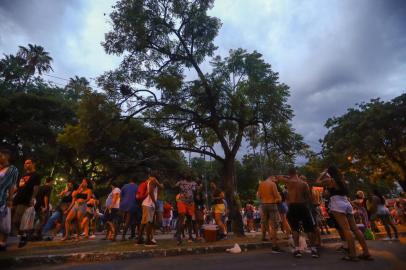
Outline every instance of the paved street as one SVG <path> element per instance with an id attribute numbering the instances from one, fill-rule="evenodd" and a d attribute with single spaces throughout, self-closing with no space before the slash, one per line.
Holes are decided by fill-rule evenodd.
<path id="1" fill-rule="evenodd" d="M 336 251 L 337 244 L 332 244 L 326 245 L 322 252 L 322 257 L 319 259 L 313 259 L 308 254 L 300 259 L 293 258 L 291 254 L 287 252 L 280 254 L 273 254 L 268 250 L 254 251 L 241 254 L 217 254 L 185 256 L 163 258 L 143 259 L 139 259 L 89 264 L 68 264 L 51 267 L 46 268 L 51 270 L 110 269 L 118 269 L 122 270 L 131 269 L 147 269 L 151 270 L 160 269 L 174 269 L 178 270 L 187 269 L 200 270 L 223 269 L 221 270 L 258 269 L 327 269 L 331 270 L 338 269 L 342 270 L 346 269 L 367 269 L 371 270 L 376 269 L 382 270 L 389 269 L 406 269 L 406 238 L 402 238 L 400 242 L 393 242 L 380 240 L 368 242 L 375 260 L 371 261 L 347 262 L 340 260 L 342 254 Z M 33 267 L 31 268 L 22 268 L 28 270 L 40 270 L 44 267 Z"/>

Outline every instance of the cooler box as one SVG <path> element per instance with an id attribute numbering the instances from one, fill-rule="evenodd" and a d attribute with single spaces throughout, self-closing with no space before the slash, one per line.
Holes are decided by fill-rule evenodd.
<path id="1" fill-rule="evenodd" d="M 208 224 L 203 226 L 203 232 L 204 238 L 206 242 L 213 242 L 217 241 L 217 236 L 219 229 L 217 225 Z"/>

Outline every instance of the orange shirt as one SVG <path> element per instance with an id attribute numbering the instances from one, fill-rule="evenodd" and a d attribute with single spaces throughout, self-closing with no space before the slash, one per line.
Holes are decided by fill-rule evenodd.
<path id="1" fill-rule="evenodd" d="M 277 189 L 277 187 L 275 183 L 269 179 L 264 181 L 263 181 L 259 184 L 258 191 L 258 196 L 262 204 L 263 203 L 277 203 L 281 202 L 281 197 Z"/>

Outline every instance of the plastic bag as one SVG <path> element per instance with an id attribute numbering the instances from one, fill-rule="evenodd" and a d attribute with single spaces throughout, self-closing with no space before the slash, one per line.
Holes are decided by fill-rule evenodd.
<path id="1" fill-rule="evenodd" d="M 367 228 L 364 233 L 365 239 L 368 240 L 375 240 L 375 236 L 373 232 L 370 228 Z"/>
<path id="2" fill-rule="evenodd" d="M 304 251 L 308 248 L 307 247 L 306 238 L 301 235 L 300 234 L 299 241 L 299 250 Z"/>
<path id="3" fill-rule="evenodd" d="M 5 205 L 0 208 L 1 215 L 0 216 L 0 232 L 4 234 L 9 234 L 11 230 L 11 212 L 10 208 Z"/>
<path id="4" fill-rule="evenodd" d="M 35 210 L 33 206 L 30 206 L 32 207 L 27 208 L 24 213 L 21 220 L 20 226 L 20 230 L 22 231 L 26 231 L 33 230 L 34 228 L 35 214 Z"/>

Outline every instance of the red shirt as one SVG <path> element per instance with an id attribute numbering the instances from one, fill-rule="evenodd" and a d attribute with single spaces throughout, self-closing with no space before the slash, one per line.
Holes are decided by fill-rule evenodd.
<path id="1" fill-rule="evenodd" d="M 170 218 L 171 216 L 171 212 L 172 208 L 171 204 L 170 204 L 167 202 L 166 201 L 163 207 L 164 208 L 163 211 L 164 209 L 163 214 L 163 218 Z"/>

